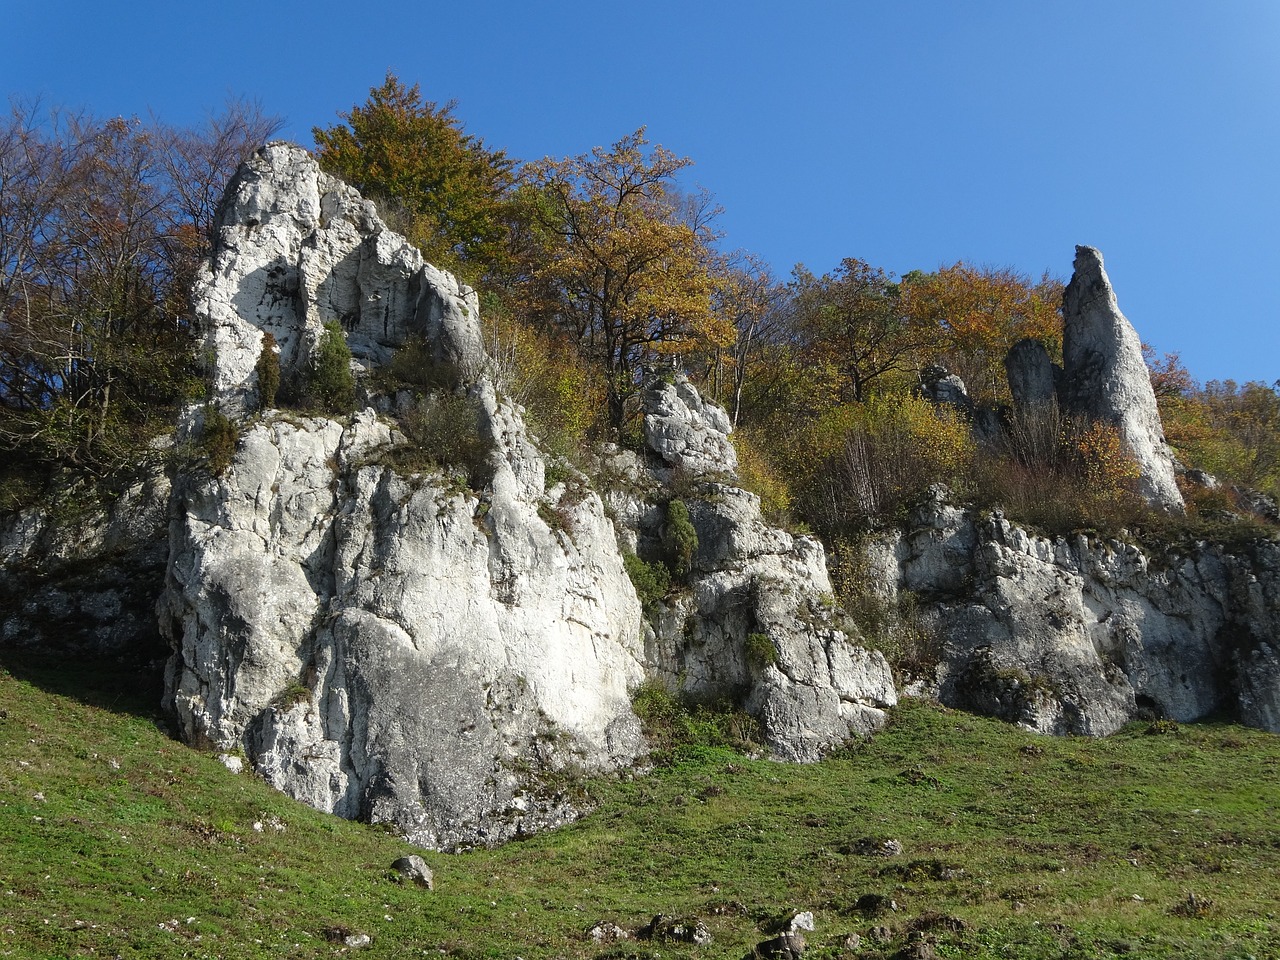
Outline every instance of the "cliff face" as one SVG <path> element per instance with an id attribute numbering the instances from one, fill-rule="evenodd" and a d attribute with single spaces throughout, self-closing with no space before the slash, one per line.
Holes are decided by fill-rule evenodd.
<path id="1" fill-rule="evenodd" d="M 851 737 L 869 734 L 885 721 L 884 709 L 897 701 L 892 674 L 882 654 L 866 650 L 841 629 L 821 543 L 768 526 L 761 518 L 759 498 L 739 486 L 725 412 L 704 403 L 689 383 L 678 377 L 674 382 L 654 381 L 643 394 L 646 457 L 617 452 L 610 467 L 628 481 L 605 495 L 629 545 L 642 557 L 661 557 L 670 520 L 664 504 L 672 499 L 672 487 L 680 486 L 698 540 L 684 588 L 657 604 L 645 626 L 645 666 L 652 677 L 696 699 L 740 701 L 760 721 L 768 747 L 779 759 L 810 761 Z"/>
<path id="2" fill-rule="evenodd" d="M 396 824 L 414 843 L 445 848 L 499 841 L 564 820 L 578 813 L 568 782 L 578 774 L 632 763 L 645 749 L 628 697 L 647 675 L 672 680 L 697 660 L 689 692 L 732 691 L 759 717 L 777 756 L 802 759 L 876 725 L 895 696 L 887 665 L 835 630 L 797 619 L 829 590 L 820 546 L 765 527 L 749 494 L 724 483 L 697 503 L 694 520 L 702 534 L 697 576 L 678 604 L 698 609 L 698 628 L 678 614 L 680 642 L 647 624 L 600 497 L 579 477 L 547 487 L 544 459 L 525 431 L 520 410 L 499 399 L 486 373 L 475 294 L 428 265 L 349 188 L 323 175 L 301 149 L 274 143 L 260 151 L 230 186 L 215 253 L 197 288 L 219 406 L 237 416 L 257 406 L 255 367 L 266 331 L 278 342 L 283 376 L 304 369 L 326 323 L 339 321 L 361 373 L 375 369 L 410 339 L 425 341 L 434 359 L 462 376 L 454 398 L 464 398 L 488 451 L 478 488 L 446 469 L 396 467 L 395 452 L 407 442 L 393 421 L 380 415 L 411 401 L 366 391 L 369 405 L 347 421 L 269 413 L 246 424 L 234 460 L 219 478 L 194 470 L 175 479 L 161 628 L 173 645 L 165 694 L 187 740 L 240 748 L 271 783 L 322 810 Z M 709 471 L 733 471 L 726 417 L 687 387 L 650 421 L 650 443 L 698 484 Z M 668 497 L 658 473 L 636 460 L 644 494 L 628 506 L 646 537 L 644 516 Z M 751 669 L 742 658 L 746 630 L 766 632 L 778 646 L 775 663 Z"/>
<path id="3" fill-rule="evenodd" d="M 940 494 L 914 514 L 909 531 L 879 538 L 868 550 L 873 582 L 889 603 L 910 590 L 939 665 L 922 687 L 950 705 L 1002 717 L 1048 734 L 1110 734 L 1135 716 L 1160 716 L 1187 722 L 1223 712 L 1249 725 L 1280 732 L 1280 544 L 1261 540 L 1234 554 L 1207 542 L 1190 551 L 1151 555 L 1131 544 L 1074 537 L 1050 539 L 1030 535 L 998 514 L 984 518 L 947 504 Z"/>
<path id="4" fill-rule="evenodd" d="M 476 293 L 430 265 L 352 189 L 323 174 L 300 148 L 271 143 L 244 166 L 229 188 L 214 253 L 195 287 L 216 404 L 239 423 L 239 444 L 225 472 L 193 467 L 143 485 L 67 527 L 33 511 L 0 522 L 0 591 L 7 607 L 0 645 L 116 654 L 156 628 L 170 647 L 164 697 L 188 742 L 241 751 L 268 782 L 321 810 L 393 824 L 416 843 L 445 849 L 506 840 L 578 816 L 575 778 L 636 763 L 646 750 L 629 697 L 646 680 L 693 699 L 733 702 L 754 716 L 774 757 L 804 762 L 881 725 L 897 694 L 885 657 L 862 647 L 835 606 L 821 544 L 764 523 L 758 499 L 740 484 L 727 416 L 680 377 L 654 380 L 643 389 L 644 449 L 601 453 L 598 491 L 580 474 L 554 482 L 518 408 L 499 397 L 483 347 Z M 890 605 L 910 594 L 937 665 L 914 689 L 1045 732 L 1103 734 L 1142 714 L 1192 720 L 1219 712 L 1280 732 L 1280 544 L 1263 541 L 1232 553 L 1212 544 L 1156 556 L 1119 542 L 1034 537 L 1003 518 L 953 508 L 938 489 L 905 529 L 868 542 L 868 584 Z M 1085 412 L 1117 425 L 1136 456 L 1146 436 L 1150 500 L 1175 511 L 1155 406 L 1134 385 L 1132 329 L 1118 312 L 1095 251 L 1082 248 L 1065 313 L 1097 335 L 1077 334 L 1066 371 L 1055 372 L 1042 346 L 1023 345 L 1009 363 L 1017 402 L 1083 406 L 1094 381 L 1109 405 Z M 257 362 L 271 332 L 285 379 L 308 369 L 327 323 L 343 330 L 360 384 L 361 410 L 341 419 L 258 410 Z M 449 405 L 471 420 L 485 454 L 468 468 L 409 464 L 402 416 Z M 452 382 L 423 399 L 382 387 L 376 372 L 410 342 Z M 627 552 L 653 564 L 669 562 L 675 528 L 692 530 L 673 590 L 644 609 L 624 565 Z M 179 442 L 199 436 L 201 413 L 194 409 L 179 428 Z"/>

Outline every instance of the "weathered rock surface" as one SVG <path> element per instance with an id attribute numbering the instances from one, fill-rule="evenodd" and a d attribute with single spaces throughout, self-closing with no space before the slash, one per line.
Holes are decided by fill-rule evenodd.
<path id="1" fill-rule="evenodd" d="M 368 408 L 346 423 L 323 418 L 268 416 L 246 427 L 233 462 L 220 478 L 196 471 L 177 478 L 161 625 L 174 646 L 165 693 L 186 740 L 241 747 L 265 779 L 301 800 L 344 816 L 394 822 L 414 843 L 443 848 L 499 841 L 570 818 L 579 812 L 564 788 L 574 773 L 626 765 L 643 749 L 628 693 L 642 680 L 640 608 L 598 496 L 577 487 L 545 490 L 543 459 L 527 439 L 519 411 L 498 401 L 490 383 L 478 379 L 467 392 L 488 443 L 490 481 L 481 494 L 447 471 L 396 471 L 386 455 L 403 437 Z M 340 319 L 356 356 L 372 366 L 410 337 L 425 337 L 440 361 L 474 372 L 484 367 L 474 295 L 428 266 L 349 189 L 323 175 L 300 149 L 272 143 L 257 155 L 231 186 L 214 258 L 202 281 L 202 306 L 216 350 L 215 387 L 231 409 L 251 398 L 261 330 L 274 332 L 286 371 L 301 362 L 323 323 Z"/>
<path id="2" fill-rule="evenodd" d="M 675 469 L 688 492 L 684 499 L 699 542 L 686 583 L 657 605 L 646 628 L 646 667 L 671 690 L 699 700 L 740 702 L 761 723 L 771 752 L 780 759 L 810 761 L 852 736 L 864 736 L 885 722 L 884 709 L 897 701 L 892 674 L 881 653 L 865 650 L 841 628 L 821 545 L 810 537 L 794 536 L 762 521 L 759 498 L 735 484 L 736 461 L 723 456 L 690 458 L 689 451 L 714 449 L 728 422 L 722 410 L 702 400 L 690 383 L 651 383 L 643 395 L 647 462 L 630 453 L 617 453 L 612 469 L 628 480 L 606 496 L 631 548 L 647 561 L 661 559 L 669 489 L 662 484 Z M 754 634 L 765 636 L 773 651 L 772 662 L 752 661 L 745 641 Z"/>
<path id="3" fill-rule="evenodd" d="M 573 777 L 630 763 L 644 750 L 629 696 L 646 676 L 673 677 L 687 664 L 694 692 L 732 691 L 761 718 L 776 755 L 801 760 L 878 724 L 895 694 L 887 665 L 836 629 L 821 597 L 830 589 L 819 544 L 765 526 L 754 497 L 724 480 L 737 468 L 726 415 L 682 380 L 650 391 L 648 485 L 704 477 L 708 494 L 691 502 L 702 538 L 696 575 L 667 615 L 677 635 L 642 625 L 640 604 L 623 564 L 618 532 L 581 476 L 547 487 L 544 459 L 527 436 L 519 409 L 499 401 L 486 373 L 475 294 L 427 265 L 355 192 L 320 173 L 303 150 L 271 143 L 246 165 L 229 189 L 214 255 L 196 290 L 212 351 L 215 401 L 234 414 L 257 408 L 255 369 L 264 331 L 276 337 L 285 378 L 304 366 L 326 323 L 340 321 L 358 365 L 369 369 L 388 360 L 397 346 L 422 337 L 437 362 L 457 373 L 489 451 L 482 481 L 443 469 L 397 467 L 394 451 L 406 442 L 397 425 L 380 417 L 407 399 L 368 393 L 372 405 L 345 421 L 269 413 L 245 424 L 232 464 L 219 476 L 190 470 L 175 479 L 161 628 L 172 644 L 165 696 L 187 741 L 240 748 L 269 783 L 322 810 L 396 825 L 415 844 L 449 849 L 504 840 L 578 815 Z M 752 667 L 743 656 L 744 639 L 750 631 L 765 631 L 777 648 L 776 663 Z M 643 521 L 622 539 L 652 538 L 653 501 L 634 503 Z"/>
<path id="4" fill-rule="evenodd" d="M 890 602 L 899 590 L 913 591 L 940 663 L 935 690 L 944 703 L 1001 717 L 1045 733 L 1107 735 L 1134 717 L 1156 715 L 1189 722 L 1224 710 L 1252 726 L 1280 732 L 1280 543 L 1261 540 L 1236 553 L 1205 543 L 1188 552 L 1150 555 L 1133 545 L 1084 537 L 1048 539 L 1031 535 L 998 515 L 980 519 L 937 498 L 914 513 L 911 531 L 882 538 L 870 551 L 873 581 L 883 584 Z"/>
<path id="5" fill-rule="evenodd" d="M 676 377 L 673 383 L 658 378 L 648 385 L 644 397 L 646 444 L 667 467 L 701 474 L 734 473 L 737 469 L 736 453 L 728 437 L 731 426 L 727 413 L 716 405 L 704 402 L 697 390 L 684 377 Z"/>
<path id="6" fill-rule="evenodd" d="M 206 332 L 206 351 L 215 357 L 212 373 L 214 395 L 225 409 L 235 412 L 256 408 L 257 380 L 255 370 L 265 332 L 273 335 L 279 349 L 282 377 L 287 380 L 306 366 L 328 322 L 340 322 L 354 357 L 368 365 L 385 363 L 408 338 L 423 337 L 434 347 L 437 361 L 457 365 L 467 377 L 481 373 L 485 358 L 479 326 L 477 294 L 450 275 L 424 263 L 419 252 L 402 237 L 386 229 L 371 202 L 363 200 L 357 191 L 323 172 L 303 149 L 276 141 L 260 149 L 241 169 L 229 187 L 220 216 L 214 254 L 199 274 L 193 291 L 196 315 Z"/>
<path id="7" fill-rule="evenodd" d="M 1156 507 L 1181 512 L 1185 505 L 1176 483 L 1174 459 L 1164 436 L 1158 409 L 1136 331 L 1121 312 L 1098 251 L 1092 247 L 1076 246 L 1075 271 L 1063 294 L 1063 375 L 1059 394 L 1064 410 L 1113 425 L 1119 430 L 1123 443 L 1140 466 L 1140 491 Z"/>
<path id="8" fill-rule="evenodd" d="M 1023 339 L 1011 348 L 1004 361 L 1008 383 L 1015 405 L 1021 408 L 1033 408 L 1047 405 L 1055 401 L 1062 371 L 1053 364 L 1043 343 L 1034 339 Z"/>
<path id="9" fill-rule="evenodd" d="M 936 404 L 949 404 L 965 412 L 970 412 L 974 405 L 963 380 L 940 365 L 932 365 L 921 371 L 920 393 L 927 399 Z"/>
<path id="10" fill-rule="evenodd" d="M 170 488 L 164 474 L 157 471 L 107 504 L 87 501 L 58 510 L 31 508 L 0 517 L 0 609 L 5 610 L 0 626 L 0 647 L 39 650 L 44 653 L 151 659 L 164 653 L 154 614 L 167 560 L 167 510 Z"/>

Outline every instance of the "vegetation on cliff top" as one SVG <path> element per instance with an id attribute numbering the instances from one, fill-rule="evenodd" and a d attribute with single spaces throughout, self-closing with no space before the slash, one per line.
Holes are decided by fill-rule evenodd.
<path id="1" fill-rule="evenodd" d="M 962 376 L 982 416 L 1007 418 L 1003 357 L 1021 338 L 1038 338 L 1055 358 L 1061 354 L 1061 280 L 962 262 L 898 277 L 852 256 L 822 274 L 799 264 L 785 282 L 749 254 L 727 249 L 711 195 L 681 187 L 691 160 L 647 141 L 643 128 L 575 157 L 519 161 L 466 131 L 452 104 L 436 104 L 391 73 L 333 126 L 314 130 L 318 162 L 375 198 L 391 224 L 483 290 L 485 335 L 510 393 L 530 408 L 530 420 L 550 450 L 573 459 L 575 448 L 601 438 L 624 439 L 636 433 L 638 385 L 653 369 L 684 368 L 707 397 L 729 408 L 744 448 L 743 473 L 779 521 L 804 522 L 830 545 L 877 524 L 898 522 L 929 485 L 942 481 L 959 498 L 1054 534 L 1082 528 L 1173 538 L 1251 522 L 1253 534 L 1271 535 L 1264 495 L 1280 496 L 1280 395 L 1267 384 L 1195 383 L 1175 354 L 1150 363 L 1168 437 L 1185 465 L 1217 475 L 1219 487 L 1188 486 L 1192 522 L 1175 531 L 1133 496 L 1133 470 L 1110 427 L 1051 417 L 996 443 L 975 441 L 964 418 L 916 400 L 924 373 L 940 365 Z M 177 131 L 151 124 L 15 110 L 0 130 L 0 313 L 0 509 L 37 498 L 49 473 L 70 468 L 96 477 L 127 476 L 139 461 L 157 455 L 148 440 L 201 391 L 193 325 L 186 309 L 189 284 L 210 240 L 218 194 L 240 158 L 277 125 L 250 104 L 234 103 L 201 131 Z M 351 384 L 330 376 L 297 402 L 334 409 L 350 407 Z"/>

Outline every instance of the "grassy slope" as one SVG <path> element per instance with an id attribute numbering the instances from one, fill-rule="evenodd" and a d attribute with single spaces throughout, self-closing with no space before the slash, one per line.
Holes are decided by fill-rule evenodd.
<path id="1" fill-rule="evenodd" d="M 1280 738 L 1228 725 L 1187 726 L 1155 736 L 1137 727 L 1105 740 L 1037 738 L 1002 724 L 920 704 L 905 704 L 887 731 L 847 755 L 807 768 L 779 765 L 709 748 L 684 748 L 648 777 L 590 785 L 599 811 L 574 826 L 494 851 L 426 856 L 438 879 L 433 893 L 395 883 L 386 868 L 409 849 L 394 836 L 316 813 L 166 737 L 148 707 L 126 692 L 131 679 L 106 672 L 10 663 L 0 682 L 0 957 L 332 957 L 344 948 L 325 939 L 326 928 L 365 932 L 375 939 L 362 956 L 592 957 L 621 948 L 592 944 L 583 931 L 601 918 L 635 929 L 656 912 L 704 917 L 716 939 L 710 945 L 626 944 L 628 956 L 743 957 L 771 920 L 791 909 L 813 909 L 817 920 L 808 956 L 893 956 L 916 929 L 945 957 L 1276 957 L 1280 949 Z M 858 852 L 863 837 L 899 839 L 905 851 L 894 858 Z M 872 915 L 865 894 L 893 898 L 899 909 Z M 860 952 L 844 951 L 849 933 L 862 937 Z"/>

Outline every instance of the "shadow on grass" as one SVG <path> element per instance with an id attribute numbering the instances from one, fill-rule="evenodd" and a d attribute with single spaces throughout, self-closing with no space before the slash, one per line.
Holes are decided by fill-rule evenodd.
<path id="1" fill-rule="evenodd" d="M 172 728 L 160 705 L 163 688 L 163 665 L 159 662 L 144 664 L 113 659 L 0 648 L 0 669 L 48 693 L 78 701 L 86 705 L 120 714 L 126 714 L 152 721 L 161 732 L 172 737 Z"/>

